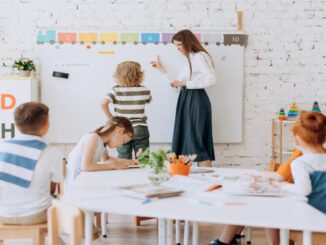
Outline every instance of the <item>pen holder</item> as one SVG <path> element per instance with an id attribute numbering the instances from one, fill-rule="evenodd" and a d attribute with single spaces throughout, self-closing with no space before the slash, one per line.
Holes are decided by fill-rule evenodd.
<path id="1" fill-rule="evenodd" d="M 179 175 L 188 176 L 190 173 L 191 163 L 185 164 L 174 163 L 170 163 L 170 175 L 172 176 Z"/>

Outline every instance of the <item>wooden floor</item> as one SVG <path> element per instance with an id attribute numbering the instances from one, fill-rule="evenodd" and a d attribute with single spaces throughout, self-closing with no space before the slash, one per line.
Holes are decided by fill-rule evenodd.
<path id="1" fill-rule="evenodd" d="M 110 215 L 110 218 L 108 232 L 108 238 L 104 239 L 99 239 L 94 242 L 93 245 L 157 245 L 157 226 L 155 220 L 151 220 L 143 221 L 141 226 L 137 227 L 135 224 L 134 217 L 126 216 Z M 219 225 L 214 225 L 210 224 L 200 223 L 199 227 L 200 235 L 199 245 L 204 245 L 208 244 L 211 240 L 216 238 L 220 233 L 223 226 Z M 265 238 L 263 229 L 253 229 L 252 234 L 252 245 L 263 245 L 267 244 Z M 20 240 L 12 241 L 5 241 L 4 245 L 32 245 L 32 242 L 28 240 Z M 245 241 L 243 240 L 242 244 L 245 244 Z"/>

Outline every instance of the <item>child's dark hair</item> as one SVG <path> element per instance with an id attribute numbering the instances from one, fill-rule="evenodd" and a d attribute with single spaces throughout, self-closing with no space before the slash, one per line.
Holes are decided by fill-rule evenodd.
<path id="1" fill-rule="evenodd" d="M 45 104 L 37 102 L 28 102 L 20 105 L 15 109 L 14 113 L 14 117 L 15 123 L 19 130 L 23 133 L 29 134 L 36 135 L 38 134 L 40 129 L 47 123 L 49 116 L 49 109 Z"/>
<path id="2" fill-rule="evenodd" d="M 124 129 L 124 133 L 127 134 L 133 135 L 133 128 L 132 124 L 128 118 L 122 117 L 113 117 L 106 125 L 99 128 L 94 131 L 96 133 L 100 136 L 108 135 L 110 134 L 114 131 L 116 127 L 120 127 Z M 106 130 L 102 130 L 106 127 L 108 128 Z"/>
<path id="3" fill-rule="evenodd" d="M 292 131 L 294 135 L 298 135 L 303 141 L 310 145 L 318 146 L 322 146 L 325 143 L 326 139 L 326 118 L 324 114 L 318 112 L 314 112 L 302 111 L 299 116 L 299 117 L 296 121 L 292 129 Z"/>

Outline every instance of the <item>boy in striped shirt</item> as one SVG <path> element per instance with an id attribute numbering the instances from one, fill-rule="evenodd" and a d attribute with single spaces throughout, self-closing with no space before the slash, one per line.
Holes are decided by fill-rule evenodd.
<path id="1" fill-rule="evenodd" d="M 14 115 L 15 123 L 20 132 L 17 136 L 12 139 L 5 140 L 0 142 L 0 222 L 6 224 L 35 224 L 45 222 L 47 217 L 47 209 L 51 204 L 52 197 L 51 195 L 55 190 L 55 183 L 61 182 L 63 176 L 62 163 L 62 154 L 55 148 L 49 145 L 43 138 L 49 128 L 49 109 L 46 105 L 36 102 L 28 102 L 18 106 L 15 110 Z"/>
<path id="2" fill-rule="evenodd" d="M 139 149 L 144 150 L 149 147 L 149 133 L 147 125 L 147 118 L 145 112 L 145 105 L 151 101 L 151 94 L 149 89 L 141 85 L 145 73 L 141 70 L 141 66 L 138 62 L 130 61 L 119 63 L 114 74 L 117 83 L 102 101 L 101 108 L 108 120 L 111 120 L 113 116 L 109 109 L 109 104 L 112 103 L 114 108 L 114 115 L 128 118 L 132 123 L 134 131 L 134 135 L 132 140 L 118 148 L 118 158 L 132 159 L 132 152 L 137 153 Z"/>

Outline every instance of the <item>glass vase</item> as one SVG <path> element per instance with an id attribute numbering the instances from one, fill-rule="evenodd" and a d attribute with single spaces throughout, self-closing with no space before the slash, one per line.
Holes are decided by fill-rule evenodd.
<path id="1" fill-rule="evenodd" d="M 160 170 L 151 169 L 148 174 L 148 178 L 152 184 L 157 185 L 161 184 L 163 181 L 167 181 L 169 178 L 169 174 L 166 168 L 165 167 Z"/>

